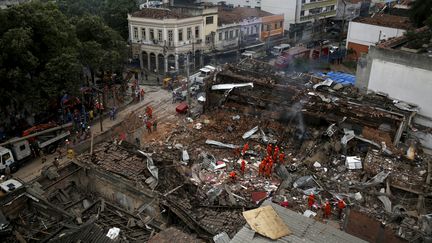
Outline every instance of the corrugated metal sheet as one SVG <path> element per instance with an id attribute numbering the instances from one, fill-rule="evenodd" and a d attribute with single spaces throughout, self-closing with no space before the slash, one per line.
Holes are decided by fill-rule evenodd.
<path id="1" fill-rule="evenodd" d="M 301 243 L 314 242 L 322 242 L 343 243 L 347 242 L 354 243 L 361 243 L 366 242 L 354 236 L 350 235 L 331 226 L 322 223 L 310 218 L 305 217 L 291 210 L 282 207 L 269 201 L 265 201 L 262 206 L 271 205 L 293 233 L 293 234 L 281 238 L 276 241 L 273 241 L 260 235 L 255 233 L 247 224 L 234 236 L 230 243 L 254 242 L 258 243 L 263 242 L 263 243 L 272 242 L 297 242 Z"/>

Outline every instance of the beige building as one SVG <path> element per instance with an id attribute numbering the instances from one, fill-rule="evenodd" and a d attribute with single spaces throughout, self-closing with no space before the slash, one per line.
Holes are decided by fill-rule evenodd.
<path id="1" fill-rule="evenodd" d="M 202 8 L 172 8 L 168 9 L 156 8 L 146 8 L 134 13 L 128 15 L 129 38 L 132 46 L 132 51 L 135 58 L 139 58 L 140 62 L 141 68 L 160 73 L 176 70 L 184 69 L 186 57 L 189 53 L 190 62 L 197 66 L 202 64 L 202 54 L 212 49 L 214 45 L 214 38 L 217 27 L 217 8 Z"/>

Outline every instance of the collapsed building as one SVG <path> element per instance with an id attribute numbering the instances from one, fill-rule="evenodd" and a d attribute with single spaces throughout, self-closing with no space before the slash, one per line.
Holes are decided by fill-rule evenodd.
<path id="1" fill-rule="evenodd" d="M 237 64 L 222 67 L 206 81 L 204 112 L 197 117 L 177 120 L 161 139 L 134 144 L 116 139 L 95 145 L 89 152 L 79 155 L 75 161 L 58 170 L 50 170 L 24 190 L 17 191 L 2 202 L 2 210 L 14 226 L 14 234 L 7 238 L 50 242 L 79 240 L 97 242 L 108 242 L 112 239 L 105 235 L 114 228 L 121 242 L 167 242 L 174 237 L 189 242 L 215 241 L 222 242 L 221 233 L 226 243 L 231 237 L 234 243 L 245 239 L 268 240 L 262 237 L 256 237 L 243 216 L 244 212 L 264 205 L 273 205 L 266 199 L 289 208 L 273 206 L 286 220 L 296 222 L 288 225 L 294 234 L 285 240 L 317 241 L 316 234 L 335 240 L 395 242 L 420 242 L 429 239 L 431 234 L 431 161 L 410 136 L 415 109 L 402 101 L 396 102 L 381 94 L 360 94 L 353 86 L 344 86 L 333 81 L 307 74 L 278 74 L 269 65 L 251 60 L 246 60 Z M 284 163 L 276 163 L 272 176 L 268 178 L 258 175 L 258 168 L 266 153 L 266 146 L 270 143 L 279 146 L 286 156 Z M 333 203 L 342 198 L 348 206 L 340 219 L 335 211 L 325 225 L 300 218 L 311 217 L 322 222 L 320 205 L 327 200 Z M 134 126 L 125 124 L 126 132 L 141 134 L 137 114 L 131 114 L 124 122 L 133 121 Z M 308 208 L 306 196 L 312 193 L 317 195 L 316 207 Z M 246 161 L 246 171 L 242 175 L 239 169 L 242 160 Z M 247 143 L 249 147 L 241 157 L 239 150 Z M 234 181 L 227 174 L 233 171 L 239 172 Z M 115 130 L 112 137 L 116 138 L 121 131 Z M 26 229 L 25 225 L 32 225 L 31 230 Z M 328 230 L 334 226 L 336 231 Z"/>

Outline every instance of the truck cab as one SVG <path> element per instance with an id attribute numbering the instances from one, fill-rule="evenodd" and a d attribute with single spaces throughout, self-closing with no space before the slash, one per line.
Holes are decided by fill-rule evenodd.
<path id="1" fill-rule="evenodd" d="M 11 171 L 15 171 L 17 167 L 17 165 L 10 149 L 4 147 L 0 147 L 0 174 L 4 174 L 5 172 L 6 167 L 10 167 Z"/>
<path id="2" fill-rule="evenodd" d="M 272 48 L 271 53 L 274 56 L 279 56 L 285 51 L 286 51 L 292 47 L 288 44 L 280 44 L 282 45 L 275 46 Z"/>
<path id="3" fill-rule="evenodd" d="M 31 151 L 29 143 L 27 140 L 22 140 L 11 144 L 8 148 L 0 146 L 0 172 L 3 174 L 7 166 L 11 168 L 11 172 L 15 172 L 18 168 L 18 164 L 21 160 L 22 161 L 31 156 Z"/>

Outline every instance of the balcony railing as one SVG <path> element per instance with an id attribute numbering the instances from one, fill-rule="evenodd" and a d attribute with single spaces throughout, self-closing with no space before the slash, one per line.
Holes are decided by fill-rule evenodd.
<path id="1" fill-rule="evenodd" d="M 322 18 L 331 17 L 336 15 L 336 10 L 332 10 L 332 11 L 323 12 L 318 14 L 313 14 L 305 16 L 301 16 L 300 19 L 301 22 L 306 21 L 308 21 L 316 18 L 320 19 Z"/>
<path id="2" fill-rule="evenodd" d="M 321 1 L 306 3 L 302 4 L 302 6 L 301 10 L 307 10 L 319 7 L 323 7 L 331 5 L 337 5 L 337 0 L 324 0 L 326 1 Z"/>

